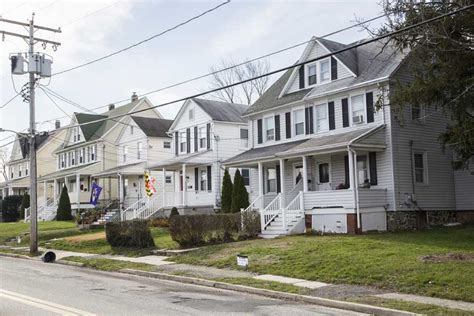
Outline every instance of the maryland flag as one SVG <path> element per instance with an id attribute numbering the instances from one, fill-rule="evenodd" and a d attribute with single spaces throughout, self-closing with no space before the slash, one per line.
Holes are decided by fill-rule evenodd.
<path id="1" fill-rule="evenodd" d="M 152 177 L 146 172 L 145 173 L 145 190 L 148 197 L 151 197 L 156 191 L 155 186 L 154 188 L 155 179 Z"/>

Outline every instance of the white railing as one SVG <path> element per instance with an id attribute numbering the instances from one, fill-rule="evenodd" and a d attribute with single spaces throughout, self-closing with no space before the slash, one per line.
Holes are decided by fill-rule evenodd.
<path id="1" fill-rule="evenodd" d="M 123 221 L 127 220 L 131 220 L 135 218 L 136 218 L 137 212 L 144 204 L 146 204 L 147 197 L 145 197 L 137 201 L 124 210 L 121 211 L 121 213 L 120 217 Z"/>
<path id="2" fill-rule="evenodd" d="M 262 208 L 258 205 L 258 201 L 259 202 L 262 200 L 263 196 L 258 196 L 247 208 L 242 211 L 245 212 L 253 210 L 257 211 L 261 209 Z"/>
<path id="3" fill-rule="evenodd" d="M 301 211 L 304 209 L 303 206 L 304 201 L 303 200 L 303 193 L 301 190 L 288 204 L 286 208 L 286 210 L 291 211 Z"/>
<path id="4" fill-rule="evenodd" d="M 31 208 L 29 207 L 30 208 L 25 208 L 24 213 L 24 221 L 27 222 L 30 218 L 31 214 L 30 213 Z"/>
<path id="5" fill-rule="evenodd" d="M 288 203 L 288 201 L 292 201 L 295 197 L 299 195 L 299 194 L 303 189 L 303 181 L 301 180 L 299 180 L 293 189 L 288 192 L 285 196 L 285 199 Z M 289 205 L 289 203 L 286 204 Z"/>
<path id="6" fill-rule="evenodd" d="M 148 219 L 149 218 L 163 207 L 162 204 L 162 199 L 160 194 L 155 194 L 155 196 L 151 198 L 147 198 L 146 204 L 141 207 L 141 208 L 137 210 L 134 218 L 144 219 Z"/>
<path id="7" fill-rule="evenodd" d="M 265 229 L 278 215 L 282 213 L 281 200 L 281 194 L 278 194 L 261 212 L 262 231 L 266 230 Z"/>

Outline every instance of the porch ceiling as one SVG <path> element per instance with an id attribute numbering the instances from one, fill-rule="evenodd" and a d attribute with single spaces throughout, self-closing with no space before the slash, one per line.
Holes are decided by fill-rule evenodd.
<path id="1" fill-rule="evenodd" d="M 136 163 L 119 166 L 107 169 L 101 172 L 93 174 L 93 176 L 98 178 L 109 177 L 118 177 L 118 174 L 127 175 L 141 175 L 144 173 L 145 169 L 145 162 L 138 162 Z"/>
<path id="2" fill-rule="evenodd" d="M 175 170 L 181 170 L 183 163 L 190 167 L 196 166 L 207 165 L 213 162 L 208 159 L 202 157 L 203 154 L 209 151 L 203 151 L 201 152 L 194 153 L 185 156 L 172 158 L 153 165 L 148 166 L 148 169 L 153 170 L 159 170 L 164 168 L 170 171 Z"/>
<path id="3" fill-rule="evenodd" d="M 64 170 L 57 171 L 43 176 L 38 178 L 38 181 L 44 181 L 53 180 L 58 178 L 62 178 L 74 175 L 78 173 L 86 175 L 90 175 L 94 174 L 99 166 L 99 162 L 97 162 L 87 165 L 78 166 L 76 167 Z"/>
<path id="4" fill-rule="evenodd" d="M 355 148 L 359 148 L 377 151 L 378 150 L 384 150 L 385 146 L 382 130 L 386 126 L 380 125 L 374 127 L 366 128 L 330 135 L 317 137 L 270 146 L 255 148 L 233 157 L 223 162 L 227 166 L 231 166 L 254 165 L 258 162 L 262 162 L 268 160 L 273 160 L 277 158 L 289 158 L 307 154 L 320 154 L 337 151 L 345 151 L 348 145 L 354 146 Z"/>

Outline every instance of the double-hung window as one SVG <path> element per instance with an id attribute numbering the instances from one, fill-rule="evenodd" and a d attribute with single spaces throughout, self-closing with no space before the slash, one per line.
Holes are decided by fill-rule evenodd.
<path id="1" fill-rule="evenodd" d="M 96 157 L 97 151 L 97 145 L 93 145 L 95 146 L 91 146 L 91 161 L 94 161 L 98 158 Z"/>
<path id="2" fill-rule="evenodd" d="M 317 82 L 317 68 L 316 64 L 311 64 L 313 65 L 308 65 L 307 67 L 308 77 L 307 75 L 308 86 L 315 85 Z"/>
<path id="3" fill-rule="evenodd" d="M 126 162 L 127 160 L 128 151 L 128 147 L 129 146 L 125 145 L 123 147 L 123 162 Z"/>
<path id="4" fill-rule="evenodd" d="M 427 183 L 427 164 L 426 153 L 419 152 L 415 152 L 413 155 L 413 166 L 414 178 L 416 183 L 425 184 Z"/>
<path id="5" fill-rule="evenodd" d="M 365 110 L 364 95 L 359 95 L 353 96 L 352 95 L 351 100 L 352 122 L 355 124 L 360 124 L 364 122 L 365 120 Z"/>
<path id="6" fill-rule="evenodd" d="M 137 145 L 137 159 L 141 159 L 142 154 L 143 146 L 142 142 L 138 142 Z"/>
<path id="7" fill-rule="evenodd" d="M 365 155 L 358 155 L 357 158 L 357 168 L 358 178 L 359 184 L 364 184 L 369 178 L 368 167 L 368 163 L 367 156 Z"/>
<path id="8" fill-rule="evenodd" d="M 171 147 L 171 142 L 167 141 L 166 140 L 163 144 L 163 148 L 170 149 Z"/>
<path id="9" fill-rule="evenodd" d="M 423 110 L 422 106 L 418 105 L 412 105 L 411 108 L 411 116 L 412 120 L 421 120 L 423 117 Z"/>
<path id="10" fill-rule="evenodd" d="M 276 184 L 277 179 L 276 174 L 276 168 L 268 168 L 266 173 L 267 187 L 267 192 L 276 192 Z"/>
<path id="11" fill-rule="evenodd" d="M 241 169 L 241 173 L 243 180 L 245 186 L 249 186 L 250 184 L 250 173 L 249 169 Z"/>
<path id="12" fill-rule="evenodd" d="M 66 166 L 66 156 L 63 152 L 63 154 L 61 154 L 61 168 L 65 168 Z"/>
<path id="13" fill-rule="evenodd" d="M 180 135 L 180 152 L 182 153 L 186 152 L 186 132 L 181 132 Z"/>
<path id="14" fill-rule="evenodd" d="M 328 124 L 327 109 L 327 105 L 325 104 L 320 104 L 315 107 L 316 121 L 316 132 L 320 132 L 328 130 Z"/>
<path id="15" fill-rule="evenodd" d="M 11 170 L 11 179 L 15 178 L 14 177 L 14 168 L 12 165 Z"/>
<path id="16" fill-rule="evenodd" d="M 71 153 L 71 165 L 74 166 L 76 162 L 76 153 L 77 152 L 73 151 Z"/>
<path id="17" fill-rule="evenodd" d="M 241 128 L 240 131 L 240 147 L 243 148 L 248 148 L 249 139 L 248 130 L 247 128 Z"/>
<path id="18" fill-rule="evenodd" d="M 330 81 L 330 64 L 329 60 L 323 60 L 325 61 L 321 61 L 319 65 L 320 67 L 320 81 L 321 83 L 325 82 Z"/>
<path id="19" fill-rule="evenodd" d="M 203 191 L 207 191 L 207 170 L 205 169 L 201 169 L 200 172 L 200 190 Z"/>
<path id="20" fill-rule="evenodd" d="M 265 137 L 266 141 L 270 141 L 274 140 L 275 136 L 275 130 L 274 117 L 272 116 L 273 117 L 268 117 L 264 119 L 265 131 Z"/>
<path id="21" fill-rule="evenodd" d="M 293 112 L 294 120 L 294 133 L 296 136 L 299 135 L 304 134 L 304 124 L 305 116 L 304 109 L 300 109 Z"/>
<path id="22" fill-rule="evenodd" d="M 84 163 L 84 157 L 85 149 L 83 148 L 79 150 L 79 162 L 80 164 Z"/>
<path id="23" fill-rule="evenodd" d="M 29 162 L 26 162 L 25 173 L 26 176 L 28 176 L 29 172 Z"/>
<path id="24" fill-rule="evenodd" d="M 19 165 L 19 169 L 18 176 L 21 177 L 22 175 L 22 170 L 23 168 L 21 164 Z"/>
<path id="25" fill-rule="evenodd" d="M 207 131 L 205 126 L 203 127 L 199 127 L 199 147 L 200 149 L 208 147 L 207 146 Z"/>

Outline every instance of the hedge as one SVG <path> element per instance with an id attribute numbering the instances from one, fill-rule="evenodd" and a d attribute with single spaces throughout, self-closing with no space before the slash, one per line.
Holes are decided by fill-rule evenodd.
<path id="1" fill-rule="evenodd" d="M 147 221 L 141 220 L 132 220 L 134 221 L 114 222 L 110 222 L 106 224 L 106 239 L 109 244 L 113 247 L 136 248 L 150 248 L 155 247 L 154 241 Z"/>
<path id="2" fill-rule="evenodd" d="M 247 214 L 243 216 L 239 213 L 234 214 L 197 215 L 187 215 L 175 216 L 170 218 L 170 232 L 172 239 L 178 243 L 182 248 L 199 246 L 207 244 L 213 244 L 234 241 L 257 237 L 260 227 L 260 219 L 258 214 Z"/>
<path id="3" fill-rule="evenodd" d="M 11 195 L 3 198 L 2 203 L 2 218 L 4 222 L 14 222 L 18 220 L 19 218 L 19 210 L 23 197 L 19 195 Z"/>

